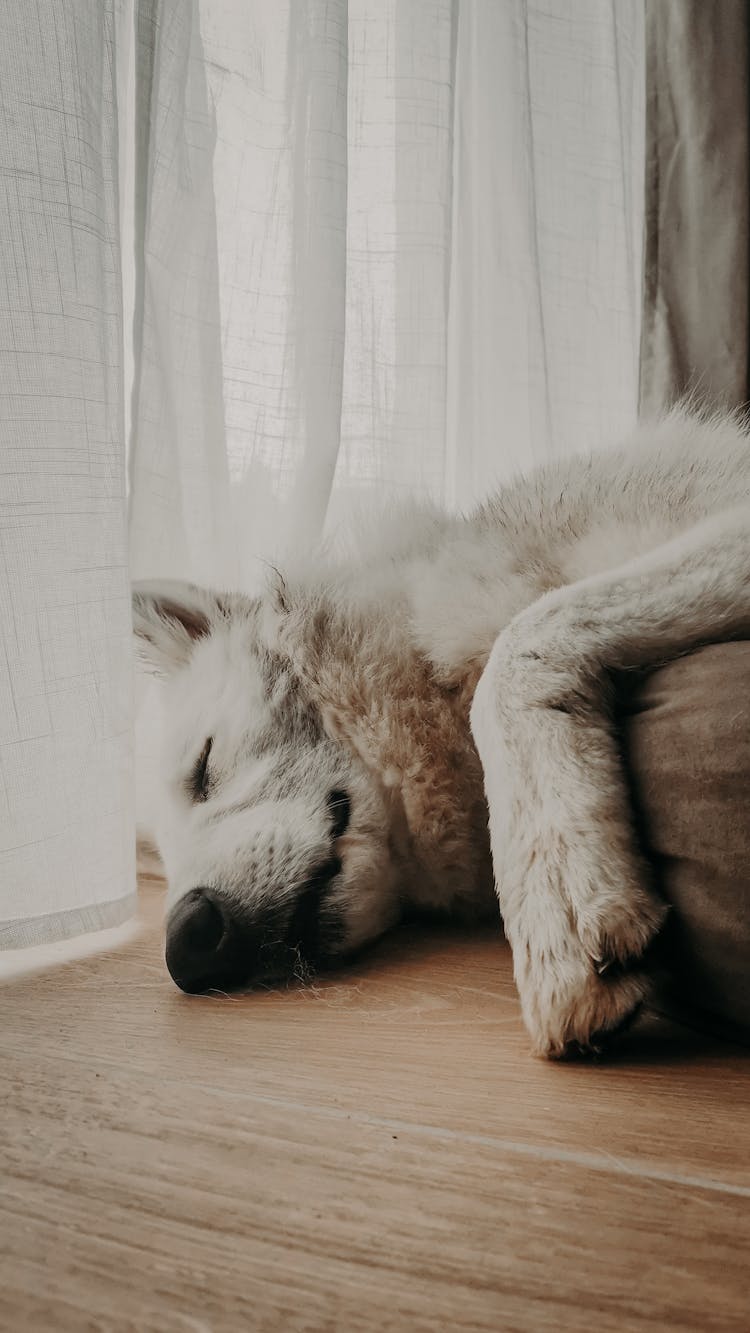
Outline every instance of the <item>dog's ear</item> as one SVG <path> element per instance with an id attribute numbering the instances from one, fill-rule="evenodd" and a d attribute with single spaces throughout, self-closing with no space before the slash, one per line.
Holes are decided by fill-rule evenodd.
<path id="1" fill-rule="evenodd" d="M 133 610 L 133 628 L 140 657 L 147 668 L 158 674 L 166 674 L 187 663 L 196 641 L 208 635 L 213 624 L 227 613 L 227 601 L 212 592 L 189 583 L 174 580 L 137 581 L 133 586 L 132 600 Z"/>

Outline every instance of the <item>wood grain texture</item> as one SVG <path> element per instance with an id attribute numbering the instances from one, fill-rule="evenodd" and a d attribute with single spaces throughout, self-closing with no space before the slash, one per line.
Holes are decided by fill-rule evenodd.
<path id="1" fill-rule="evenodd" d="M 315 987 L 232 998 L 184 997 L 173 988 L 161 964 L 160 895 L 152 884 L 143 894 L 144 925 L 138 940 L 116 953 L 90 958 L 0 986 L 3 1013 L 0 1171 L 0 1327 L 9 1329 L 216 1330 L 580 1330 L 747 1329 L 750 1322 L 750 1055 L 653 1018 L 640 1025 L 610 1063 L 551 1066 L 528 1055 L 504 944 L 491 935 L 404 934 Z"/>

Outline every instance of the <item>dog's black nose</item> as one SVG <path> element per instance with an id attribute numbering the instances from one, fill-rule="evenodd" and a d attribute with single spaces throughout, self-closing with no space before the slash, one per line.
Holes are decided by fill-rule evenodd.
<path id="1" fill-rule="evenodd" d="M 315 870 L 298 891 L 292 907 L 274 910 L 266 905 L 264 912 L 251 915 L 247 905 L 229 903 L 220 890 L 200 886 L 187 892 L 174 906 L 166 922 L 166 965 L 177 986 L 189 993 L 238 990 L 252 984 L 277 982 L 323 964 L 340 951 L 341 925 L 337 912 L 325 901 L 328 889 L 341 869 L 341 861 L 333 856 Z"/>
<path id="2" fill-rule="evenodd" d="M 206 888 L 195 888 L 183 896 L 175 906 L 169 916 L 166 933 L 166 964 L 175 983 L 185 992 L 198 993 L 213 989 L 230 989 L 240 984 L 245 961 L 242 934 L 225 903 L 218 901 Z"/>

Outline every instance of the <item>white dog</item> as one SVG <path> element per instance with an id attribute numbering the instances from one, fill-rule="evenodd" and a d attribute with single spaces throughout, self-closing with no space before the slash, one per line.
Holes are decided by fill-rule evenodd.
<path id="1" fill-rule="evenodd" d="M 163 781 L 153 828 L 169 880 L 166 964 L 183 990 L 225 989 L 301 973 L 358 948 L 390 927 L 409 908 L 472 914 L 489 910 L 494 879 L 526 1022 L 536 1050 L 558 1056 L 571 1046 L 593 1047 L 637 1010 L 648 988 L 639 960 L 664 917 L 637 849 L 610 711 L 612 671 L 649 666 L 709 641 L 740 637 L 750 632 L 750 440 L 739 418 L 695 416 L 679 410 L 638 431 L 617 450 L 556 463 L 514 483 L 468 518 L 413 508 L 345 555 L 323 557 L 304 573 L 273 577 L 267 595 L 255 600 L 172 583 L 140 585 L 134 593 L 135 628 L 145 659 L 167 678 Z"/>

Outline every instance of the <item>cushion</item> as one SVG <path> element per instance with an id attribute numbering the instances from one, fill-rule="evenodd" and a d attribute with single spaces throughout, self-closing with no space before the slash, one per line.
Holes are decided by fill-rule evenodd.
<path id="1" fill-rule="evenodd" d="M 750 1039 L 750 641 L 708 646 L 659 668 L 632 686 L 623 703 L 623 741 L 644 843 L 654 864 L 659 884 L 672 909 L 658 949 L 658 965 L 666 969 L 661 991 L 662 1007 L 704 1020 L 711 1027 L 721 1026 L 728 1035 Z"/>

